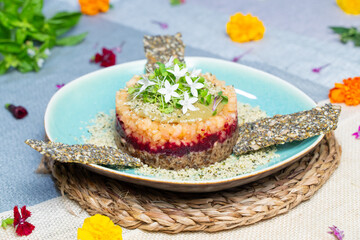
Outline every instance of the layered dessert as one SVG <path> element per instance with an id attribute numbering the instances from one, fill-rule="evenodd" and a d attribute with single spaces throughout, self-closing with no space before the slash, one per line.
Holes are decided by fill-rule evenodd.
<path id="1" fill-rule="evenodd" d="M 237 103 L 235 91 L 232 86 L 225 86 L 225 82 L 217 80 L 215 76 L 210 74 L 201 74 L 200 70 L 189 71 L 185 64 L 176 59 L 171 58 L 166 64 L 158 63 L 158 67 L 154 71 L 142 76 L 135 76 L 126 84 L 126 88 L 119 90 L 116 95 L 116 110 L 117 126 L 116 142 L 119 148 L 139 158 L 145 163 L 153 167 L 158 167 L 167 169 L 200 168 L 225 159 L 230 155 L 238 137 L 237 110 Z"/>

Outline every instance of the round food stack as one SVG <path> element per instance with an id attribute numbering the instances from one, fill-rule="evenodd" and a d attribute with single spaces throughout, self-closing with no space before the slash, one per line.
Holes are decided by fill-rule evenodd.
<path id="1" fill-rule="evenodd" d="M 168 169 L 199 168 L 225 159 L 230 155 L 238 137 L 237 102 L 234 88 L 230 86 L 225 86 L 225 82 L 217 80 L 212 74 L 200 74 L 200 70 L 188 71 L 185 64 L 180 62 L 176 59 L 171 59 L 166 65 L 159 63 L 159 67 L 153 72 L 143 76 L 135 76 L 127 83 L 127 87 L 118 91 L 116 95 L 116 111 L 117 123 L 116 128 L 118 133 L 115 137 L 118 147 L 137 157 L 150 166 Z"/>

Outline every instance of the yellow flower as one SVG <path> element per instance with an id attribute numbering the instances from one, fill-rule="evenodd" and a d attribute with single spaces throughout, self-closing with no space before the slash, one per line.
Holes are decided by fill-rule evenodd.
<path id="1" fill-rule="evenodd" d="M 93 216 L 85 219 L 82 228 L 78 228 L 78 234 L 77 236 L 78 240 L 122 240 L 122 229 L 120 226 L 116 225 L 111 221 L 109 217 L 98 214 L 97 214 Z"/>
<path id="2" fill-rule="evenodd" d="M 345 13 L 352 14 L 360 14 L 360 0 L 336 0 L 336 1 L 338 5 Z"/>
<path id="3" fill-rule="evenodd" d="M 238 42 L 247 42 L 249 41 L 262 39 L 265 31 L 265 28 L 263 24 L 256 16 L 252 16 L 251 14 L 244 15 L 241 13 L 236 13 L 236 14 L 230 17 L 230 21 L 227 23 L 226 27 L 226 31 L 229 36 L 230 36 L 231 40 Z"/>
<path id="4" fill-rule="evenodd" d="M 100 12 L 107 12 L 109 8 L 109 0 L 78 0 L 80 5 L 81 11 L 84 14 L 91 15 L 95 15 L 99 13 Z"/>

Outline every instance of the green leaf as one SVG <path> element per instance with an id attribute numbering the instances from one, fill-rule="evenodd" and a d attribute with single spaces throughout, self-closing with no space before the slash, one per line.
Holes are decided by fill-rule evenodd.
<path id="1" fill-rule="evenodd" d="M 16 30 L 16 41 L 18 44 L 22 44 L 25 40 L 27 36 L 27 31 L 23 29 L 19 28 L 17 29 Z"/>
<path id="2" fill-rule="evenodd" d="M 18 10 L 23 4 L 23 0 L 2 0 L 1 2 L 3 2 L 3 8 L 0 7 L 0 11 L 2 11 L 6 13 L 6 14 L 10 14 L 16 16 L 18 14 Z"/>
<path id="3" fill-rule="evenodd" d="M 45 17 L 41 14 L 38 14 L 34 15 L 34 16 L 31 22 L 32 24 L 35 28 L 40 30 L 41 29 L 42 29 L 45 23 Z"/>
<path id="4" fill-rule="evenodd" d="M 5 228 L 9 225 L 12 225 L 14 221 L 14 219 L 9 217 L 10 218 L 4 219 L 1 221 L 1 227 Z"/>
<path id="5" fill-rule="evenodd" d="M 18 68 L 18 70 L 23 73 L 25 73 L 33 70 L 34 69 L 36 70 L 35 66 L 33 65 L 38 64 L 34 61 L 36 60 L 23 60 L 19 63 Z"/>
<path id="6" fill-rule="evenodd" d="M 43 6 L 43 0 L 25 0 L 22 10 L 20 14 L 20 18 L 24 20 L 25 19 L 29 21 L 29 22 L 32 21 L 33 18 L 36 13 L 37 15 L 41 14 Z"/>
<path id="7" fill-rule="evenodd" d="M 58 41 L 57 39 L 55 44 L 59 46 L 68 46 L 75 45 L 79 43 L 84 40 L 85 36 L 86 38 L 87 33 L 83 33 L 78 35 L 72 36 L 71 36 L 59 39 Z"/>
<path id="8" fill-rule="evenodd" d="M 6 62 L 3 60 L 1 61 L 0 62 L 0 75 L 2 75 L 2 74 L 6 73 L 9 67 L 6 66 Z"/>
<path id="9" fill-rule="evenodd" d="M 11 31 L 3 26 L 1 24 L 0 27 L 0 39 L 10 39 L 11 35 Z"/>
<path id="10" fill-rule="evenodd" d="M 44 42 L 50 39 L 51 37 L 50 35 L 42 33 L 29 33 L 30 36 L 34 39 L 39 41 Z"/>
<path id="11" fill-rule="evenodd" d="M 222 102 L 225 104 L 229 103 L 228 102 L 228 97 L 223 95 L 222 98 Z"/>
<path id="12" fill-rule="evenodd" d="M 216 108 L 214 112 L 213 110 L 212 116 L 215 116 L 217 114 L 217 110 Z"/>
<path id="13" fill-rule="evenodd" d="M 0 52 L 5 53 L 20 53 L 22 50 L 22 48 L 20 44 L 13 42 L 10 40 L 0 40 Z"/>
<path id="14" fill-rule="evenodd" d="M 81 13 L 79 12 L 59 12 L 47 21 L 47 23 L 50 27 L 55 32 L 56 36 L 60 36 L 65 33 L 69 31 L 71 28 L 77 24 L 81 17 Z"/>
<path id="15" fill-rule="evenodd" d="M 206 106 L 210 105 L 212 98 L 213 97 L 209 94 L 210 95 L 207 95 L 205 99 L 206 101 L 205 100 L 205 105 L 208 105 Z"/>
<path id="16" fill-rule="evenodd" d="M 332 27 L 328 27 L 333 30 L 334 33 L 340 34 L 347 33 L 349 30 L 349 28 L 341 27 L 334 27 L 330 26 Z"/>
<path id="17" fill-rule="evenodd" d="M 128 89 L 128 93 L 131 94 L 135 92 L 136 90 L 137 89 L 133 87 L 129 87 Z"/>

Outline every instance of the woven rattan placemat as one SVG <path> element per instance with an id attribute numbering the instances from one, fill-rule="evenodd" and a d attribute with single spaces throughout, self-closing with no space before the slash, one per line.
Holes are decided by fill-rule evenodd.
<path id="1" fill-rule="evenodd" d="M 271 176 L 249 184 L 227 190 L 212 193 L 190 194 L 170 192 L 130 184 L 102 176 L 89 171 L 79 165 L 73 164 L 63 164 L 43 159 L 43 164 L 47 164 L 61 192 L 76 202 L 91 215 L 98 213 L 109 216 L 113 221 L 123 227 L 131 229 L 137 228 L 149 231 L 160 231 L 168 233 L 177 233 L 187 231 L 198 231 L 215 232 L 234 228 L 255 223 L 287 212 L 302 202 L 311 198 L 315 193 L 328 179 L 337 167 L 340 161 L 341 153 L 341 148 L 337 142 L 333 133 L 329 133 L 314 150 L 295 163 Z"/>

